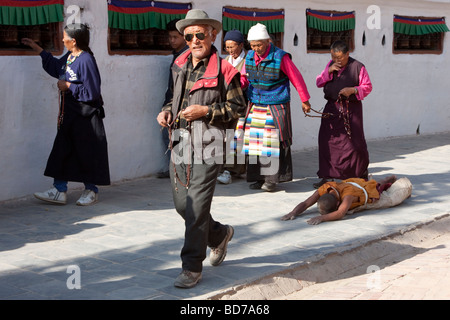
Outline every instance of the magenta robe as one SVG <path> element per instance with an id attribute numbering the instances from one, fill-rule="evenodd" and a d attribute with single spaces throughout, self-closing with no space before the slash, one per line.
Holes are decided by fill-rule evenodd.
<path id="1" fill-rule="evenodd" d="M 319 133 L 319 169 L 317 173 L 320 178 L 331 179 L 344 179 L 360 177 L 364 179 L 367 175 L 367 171 L 369 163 L 369 155 L 365 138 L 363 124 L 363 113 L 361 101 L 371 92 L 372 86 L 367 71 L 363 65 L 350 57 L 348 65 L 342 69 L 338 73 L 332 74 L 328 74 L 328 69 L 332 61 L 329 62 L 323 72 L 317 77 L 316 81 L 317 87 L 324 87 L 324 91 L 327 102 L 323 112 L 334 114 L 328 118 L 322 118 Z M 340 107 L 336 100 L 336 96 L 330 94 L 345 87 L 356 87 L 358 90 L 358 94 L 350 96 L 348 108 L 348 116 L 351 132 L 351 138 L 344 125 L 344 119 L 342 115 L 339 111 Z M 343 110 L 347 113 L 346 103 Z M 340 77 L 335 80 L 334 77 Z"/>

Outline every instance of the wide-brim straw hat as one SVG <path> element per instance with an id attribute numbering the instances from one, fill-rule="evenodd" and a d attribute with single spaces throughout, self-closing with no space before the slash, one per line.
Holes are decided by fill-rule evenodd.
<path id="1" fill-rule="evenodd" d="M 211 25 L 216 31 L 220 32 L 222 28 L 221 22 L 217 20 L 209 18 L 208 14 L 204 11 L 199 9 L 193 9 L 188 11 L 185 18 L 177 22 L 176 25 L 177 28 L 180 33 L 183 34 L 186 27 L 193 25 Z"/>

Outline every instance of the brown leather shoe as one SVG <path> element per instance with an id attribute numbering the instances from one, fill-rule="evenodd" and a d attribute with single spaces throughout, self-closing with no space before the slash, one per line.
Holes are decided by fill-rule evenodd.
<path id="1" fill-rule="evenodd" d="M 210 264 L 213 266 L 217 266 L 221 264 L 225 258 L 227 251 L 227 247 L 228 243 L 232 238 L 234 234 L 234 228 L 228 225 L 227 228 L 227 234 L 222 242 L 217 247 L 213 248 L 211 248 L 210 257 Z"/>
<path id="2" fill-rule="evenodd" d="M 186 270 L 182 270 L 182 271 L 176 279 L 174 283 L 174 286 L 180 288 L 191 288 L 195 286 L 200 281 L 202 277 L 202 273 L 200 272 L 193 272 Z"/>

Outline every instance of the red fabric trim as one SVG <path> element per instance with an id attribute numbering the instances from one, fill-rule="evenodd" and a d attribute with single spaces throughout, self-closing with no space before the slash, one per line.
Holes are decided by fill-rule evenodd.
<path id="1" fill-rule="evenodd" d="M 344 20 L 348 19 L 355 18 L 355 16 L 354 14 L 350 14 L 342 16 L 328 16 L 320 15 L 309 12 L 307 14 L 311 16 L 315 17 L 322 20 L 336 21 L 337 20 Z"/>
<path id="2" fill-rule="evenodd" d="M 237 20 L 256 21 L 266 21 L 271 20 L 284 19 L 284 17 L 285 16 L 281 15 L 266 17 L 257 17 L 243 16 L 235 14 L 224 12 L 223 15 L 225 17 Z"/>
<path id="3" fill-rule="evenodd" d="M 186 9 L 168 9 L 152 7 L 136 8 L 129 8 L 119 7 L 112 5 L 108 5 L 108 11 L 112 11 L 120 13 L 131 14 L 139 14 L 143 13 L 154 12 L 164 14 L 185 14 L 190 10 Z"/>
<path id="4" fill-rule="evenodd" d="M 0 6 L 3 7 L 34 7 L 50 5 L 60 4 L 64 5 L 64 0 L 52 0 L 32 1 L 20 1 L 6 0 L 2 0 Z"/>
<path id="5" fill-rule="evenodd" d="M 406 24 L 417 25 L 434 25 L 445 24 L 445 21 L 412 21 L 400 19 L 394 19 L 394 22 Z"/>

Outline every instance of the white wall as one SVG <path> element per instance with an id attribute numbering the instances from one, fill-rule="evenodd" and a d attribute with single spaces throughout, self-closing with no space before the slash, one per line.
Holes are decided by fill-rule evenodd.
<path id="1" fill-rule="evenodd" d="M 306 54 L 306 8 L 329 10 L 356 11 L 355 48 L 352 56 L 365 64 L 375 89 L 364 101 L 364 123 L 367 140 L 393 136 L 414 135 L 419 124 L 421 134 L 450 131 L 449 91 L 446 86 L 450 79 L 446 63 L 449 59 L 449 34 L 445 35 L 444 51 L 443 55 L 392 55 L 392 14 L 435 16 L 446 16 L 449 24 L 450 5 L 444 1 L 376 1 L 381 10 L 381 30 L 369 30 L 365 22 L 370 15 L 365 11 L 374 1 L 309 1 L 287 0 L 277 2 L 261 0 L 256 4 L 260 8 L 285 9 L 285 24 L 284 49 L 293 55 L 293 59 L 305 78 L 311 97 L 311 102 L 316 111 L 325 105 L 322 90 L 315 87 L 315 79 L 325 66 L 329 58 L 329 54 Z M 159 127 L 155 119 L 163 102 L 171 56 L 110 56 L 107 51 L 107 5 L 105 0 L 66 0 L 66 7 L 72 4 L 84 7 L 81 20 L 91 26 L 91 47 L 97 59 L 102 78 L 102 89 L 106 112 L 105 124 L 108 140 L 111 177 L 114 182 L 154 174 L 161 168 L 163 147 L 161 142 Z M 43 190 L 51 185 L 52 179 L 42 176 L 56 131 L 56 119 L 58 108 L 56 81 L 42 70 L 40 57 L 0 56 L 1 87 L 0 92 L 0 201 L 20 197 Z M 317 147 L 317 136 L 320 119 L 304 118 L 296 90 L 292 89 L 292 99 L 294 138 L 293 150 Z M 213 18 L 221 20 L 223 5 L 254 7 L 254 0 L 231 0 L 221 1 L 190 1 L 194 8 L 204 9 Z M 292 44 L 295 33 L 299 39 L 298 47 Z M 366 45 L 362 46 L 361 41 L 364 30 L 366 35 Z M 384 34 L 386 38 L 385 47 L 380 44 Z"/>

